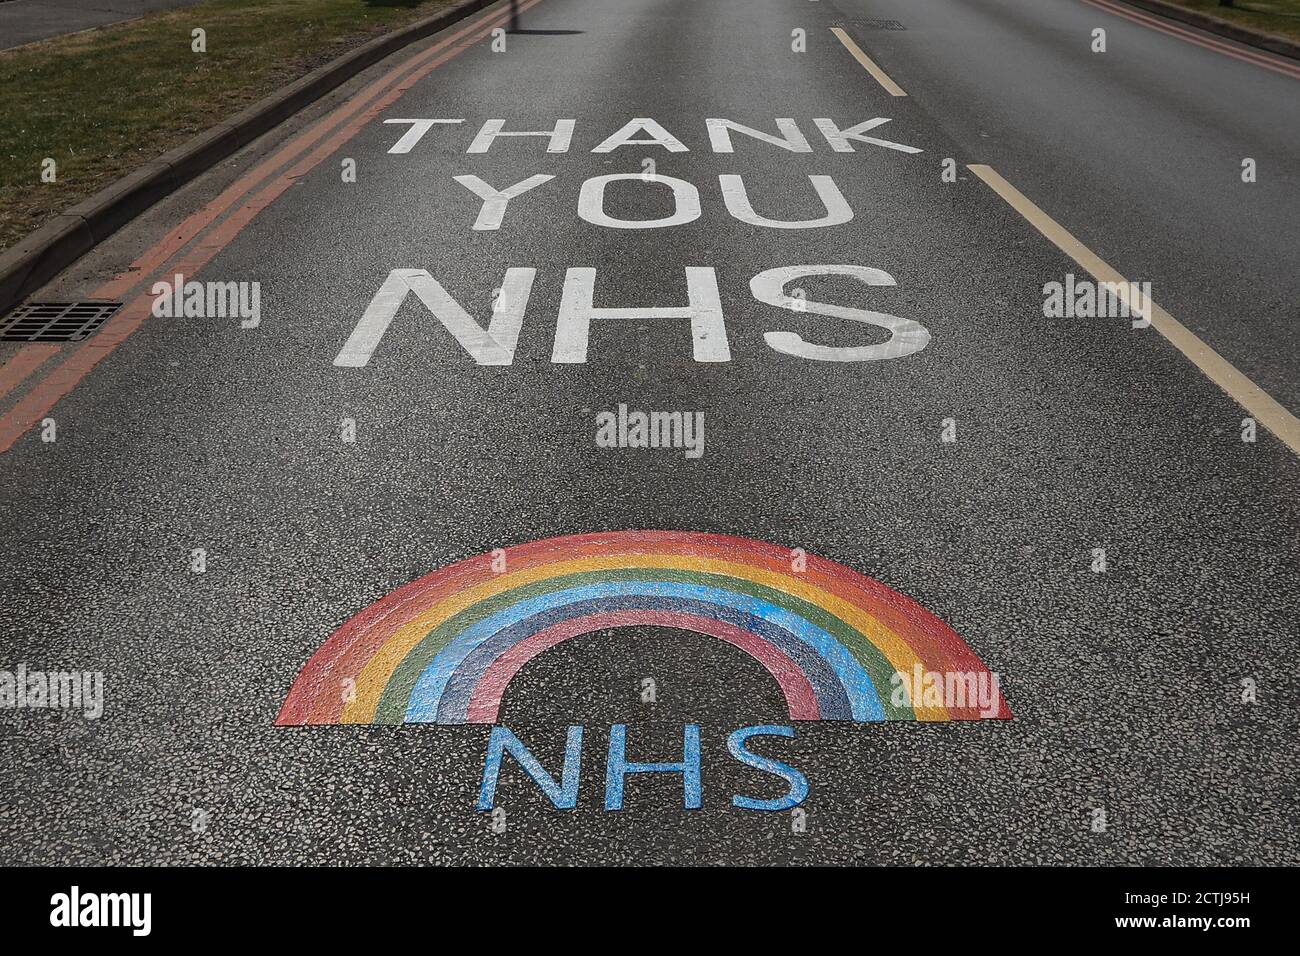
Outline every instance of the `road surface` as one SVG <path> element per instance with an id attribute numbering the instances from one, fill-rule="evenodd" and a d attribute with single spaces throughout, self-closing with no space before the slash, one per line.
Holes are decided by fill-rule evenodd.
<path id="1" fill-rule="evenodd" d="M 6 0 L 0 3 L 0 50 L 141 17 L 147 12 L 197 4 L 202 0 Z"/>
<path id="2" fill-rule="evenodd" d="M 520 32 L 493 36 L 501 6 L 426 41 L 127 228 L 44 294 L 116 299 L 127 307 L 86 343 L 0 351 L 0 637 L 8 670 L 102 672 L 103 716 L 28 707 L 0 712 L 5 787 L 0 832 L 14 862 L 408 862 L 1297 864 L 1296 640 L 1300 611 L 1299 409 L 1300 69 L 1236 46 L 1172 35 L 1083 0 L 543 0 L 522 5 Z M 404 696 L 385 712 L 370 676 L 303 688 L 363 722 L 322 722 L 284 705 L 305 666 L 340 628 L 397 589 L 462 561 L 485 581 L 544 538 L 643 530 L 746 538 L 828 574 L 871 578 L 998 676 L 1009 720 L 791 720 L 791 693 L 742 641 L 712 640 L 664 616 L 617 619 L 519 662 L 489 723 L 418 723 Z M 1045 283 L 1089 280 L 1099 264 L 1150 289 L 1150 318 L 1045 316 Z M 576 807 L 563 810 L 507 755 L 488 814 L 477 809 L 491 737 L 507 728 L 559 784 L 569 726 L 584 727 Z M 151 286 L 180 272 L 190 281 L 258 283 L 260 316 L 153 317 Z M 670 448 L 604 447 L 620 410 L 702 415 L 703 443 Z M 699 809 L 681 772 L 627 774 L 621 810 L 608 809 L 611 738 L 625 732 L 628 761 L 683 762 L 699 727 Z M 779 801 L 798 787 L 728 753 L 729 736 L 750 726 L 792 728 L 747 744 L 807 781 L 798 808 L 747 810 L 732 795 Z M 365 625 L 399 641 L 402 596 L 380 605 Z M 499 206 L 477 194 L 548 176 Z M 623 609 L 599 572 L 592 613 Z M 567 561 L 580 545 L 562 541 L 545 552 Z"/>

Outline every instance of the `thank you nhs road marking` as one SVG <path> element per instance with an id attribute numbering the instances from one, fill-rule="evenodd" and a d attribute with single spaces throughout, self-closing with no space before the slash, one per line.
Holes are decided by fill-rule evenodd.
<path id="1" fill-rule="evenodd" d="M 542 191 L 575 188 L 577 219 L 601 230 L 669 230 L 695 222 L 703 216 L 701 190 L 714 190 L 732 220 L 763 230 L 809 230 L 842 227 L 856 216 L 848 198 L 830 175 L 795 176 L 790 188 L 801 190 L 809 213 L 797 219 L 774 219 L 763 211 L 788 204 L 785 196 L 765 196 L 748 186 L 741 175 L 722 172 L 704 186 L 656 172 L 654 159 L 646 157 L 637 171 L 605 173 L 574 184 L 549 173 L 532 172 L 511 183 L 490 183 L 472 173 L 451 176 L 468 194 L 466 226 L 470 231 L 495 232 L 529 214 L 530 204 Z M 368 365 L 397 314 L 412 295 L 480 366 L 511 366 L 537 270 L 529 266 L 508 267 L 492 296 L 486 327 L 420 263 L 400 263 L 387 274 L 333 362 L 337 367 L 358 368 Z M 870 309 L 809 299 L 799 282 L 826 275 L 851 279 L 867 297 L 897 285 L 893 277 L 878 268 L 853 263 L 793 265 L 765 270 L 749 279 L 749 292 L 758 303 L 779 310 L 870 326 L 888 333 L 886 341 L 836 346 L 807 341 L 798 332 L 774 327 L 763 334 L 771 350 L 798 359 L 829 362 L 862 362 L 907 357 L 927 347 L 929 330 L 914 320 Z M 696 363 L 732 362 L 717 273 L 709 264 L 681 263 L 686 305 L 595 307 L 600 280 L 596 269 L 575 265 L 565 271 L 551 357 L 554 364 L 587 363 L 592 322 L 629 325 L 625 320 L 674 320 L 689 328 L 691 353 Z M 771 132 L 721 118 L 707 118 L 704 131 L 712 154 L 732 155 L 737 138 L 759 142 L 754 148 L 792 154 L 860 153 L 899 156 L 919 154 L 919 148 L 877 136 L 889 118 L 875 117 L 846 127 L 829 118 L 812 119 L 813 137 L 793 118 L 774 118 Z M 560 118 L 547 130 L 510 130 L 503 119 L 488 119 L 468 141 L 467 155 L 500 152 L 499 140 L 523 140 L 550 154 L 571 154 L 577 121 Z M 623 155 L 629 146 L 640 152 L 689 153 L 690 147 L 653 118 L 633 118 L 591 148 L 590 153 Z M 403 130 L 387 152 L 397 156 L 417 155 L 427 136 L 469 135 L 460 118 L 387 118 L 383 122 Z M 610 212 L 609 193 L 629 198 L 635 190 L 653 191 L 671 202 L 671 213 L 650 219 L 626 219 Z"/>

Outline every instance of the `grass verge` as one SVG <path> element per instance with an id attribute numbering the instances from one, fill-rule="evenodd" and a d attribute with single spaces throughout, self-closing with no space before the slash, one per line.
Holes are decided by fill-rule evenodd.
<path id="1" fill-rule="evenodd" d="M 1300 40 L 1300 0 L 1234 0 L 1231 7 L 1221 6 L 1218 0 L 1170 0 L 1175 4 L 1250 28 L 1287 37 L 1294 40 Z"/>
<path id="2" fill-rule="evenodd" d="M 150 14 L 141 19 L 0 52 L 0 250 L 8 248 L 49 219 L 140 166 L 330 60 L 383 33 L 437 12 L 453 0 L 213 0 L 196 6 Z M 47 157 L 55 161 L 55 183 L 42 182 L 42 165 Z M 192 50 L 192 30 L 205 30 L 206 53 Z"/>

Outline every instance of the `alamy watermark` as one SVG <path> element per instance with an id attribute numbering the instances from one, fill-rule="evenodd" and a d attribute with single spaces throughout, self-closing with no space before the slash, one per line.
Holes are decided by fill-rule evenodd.
<path id="1" fill-rule="evenodd" d="M 14 671 L 0 670 L 0 709 L 53 709 L 80 710 L 86 719 L 98 719 L 103 713 L 104 674 L 97 671 L 47 671 L 29 670 L 26 664 L 19 664 Z"/>
<path id="2" fill-rule="evenodd" d="M 257 328 L 261 322 L 259 282 L 213 282 L 185 281 L 184 276 L 178 273 L 171 282 L 157 281 L 150 290 L 154 298 L 150 312 L 157 318 L 239 318 L 243 329 Z"/>
<path id="3" fill-rule="evenodd" d="M 1151 324 L 1151 282 L 1095 282 L 1089 279 L 1078 279 L 1071 273 L 1066 275 L 1064 282 L 1050 281 L 1043 286 L 1043 315 L 1047 318 L 1131 318 L 1133 328 L 1145 328 Z"/>
<path id="4" fill-rule="evenodd" d="M 652 411 L 629 410 L 626 404 L 620 403 L 616 412 L 603 410 L 596 415 L 597 429 L 595 439 L 598 448 L 663 448 L 684 449 L 685 458 L 699 459 L 704 451 L 704 412 Z"/>
<path id="5" fill-rule="evenodd" d="M 74 884 L 67 893 L 56 893 L 50 898 L 51 911 L 49 919 L 50 925 L 57 928 L 100 927 L 123 927 L 131 929 L 133 935 L 138 937 L 150 935 L 152 894 L 147 892 L 100 893 L 83 892 Z"/>
<path id="6" fill-rule="evenodd" d="M 992 718 L 998 716 L 1001 701 L 999 675 L 988 671 L 926 671 L 918 662 L 911 673 L 895 672 L 891 677 L 891 704 L 895 707 L 919 706 L 924 707 L 942 707 L 946 709 L 978 708 L 981 718 Z"/>

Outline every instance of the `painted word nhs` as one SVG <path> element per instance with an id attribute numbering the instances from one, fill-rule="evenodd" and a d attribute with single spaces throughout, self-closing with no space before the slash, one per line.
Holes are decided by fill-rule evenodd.
<path id="1" fill-rule="evenodd" d="M 427 271 L 418 269 L 392 270 L 334 360 L 335 367 L 365 367 L 400 308 L 412 293 L 480 366 L 511 366 L 536 272 L 533 268 L 508 268 L 485 329 Z M 769 348 L 786 355 L 815 361 L 858 362 L 898 358 L 922 351 L 930 340 L 930 332 L 916 321 L 872 310 L 814 301 L 799 289 L 787 290 L 794 281 L 816 276 L 844 276 L 869 287 L 893 287 L 896 281 L 882 270 L 858 265 L 797 265 L 765 270 L 749 280 L 750 291 L 757 302 L 792 312 L 831 317 L 884 329 L 891 336 L 884 342 L 837 347 L 805 341 L 797 331 L 767 330 L 763 338 Z M 552 364 L 586 364 L 592 321 L 671 320 L 688 323 L 694 361 L 719 364 L 732 359 L 715 270 L 708 267 L 685 267 L 687 302 L 686 306 L 596 308 L 595 304 L 596 269 L 571 267 L 566 273 L 551 357 Z"/>
<path id="2" fill-rule="evenodd" d="M 496 790 L 504 756 L 508 753 L 557 809 L 574 809 L 579 794 L 584 727 L 577 725 L 568 727 L 564 760 L 559 782 L 554 778 L 511 730 L 498 725 L 492 728 L 477 807 L 482 812 L 492 812 L 496 801 Z M 664 762 L 629 762 L 627 758 L 627 725 L 617 724 L 611 727 L 605 773 L 604 808 L 608 811 L 621 811 L 624 805 L 624 783 L 627 776 L 633 774 L 669 774 L 682 776 L 684 809 L 693 810 L 702 807 L 703 791 L 701 769 L 700 727 L 692 724 L 684 727 L 681 759 Z M 747 742 L 753 736 L 794 737 L 793 727 L 764 725 L 740 728 L 727 737 L 727 749 L 731 756 L 743 764 L 784 781 L 787 789 L 784 795 L 772 798 L 732 795 L 732 804 L 738 808 L 761 811 L 785 811 L 802 803 L 809 793 L 808 779 L 798 770 L 780 762 L 757 755 L 748 749 Z"/>

